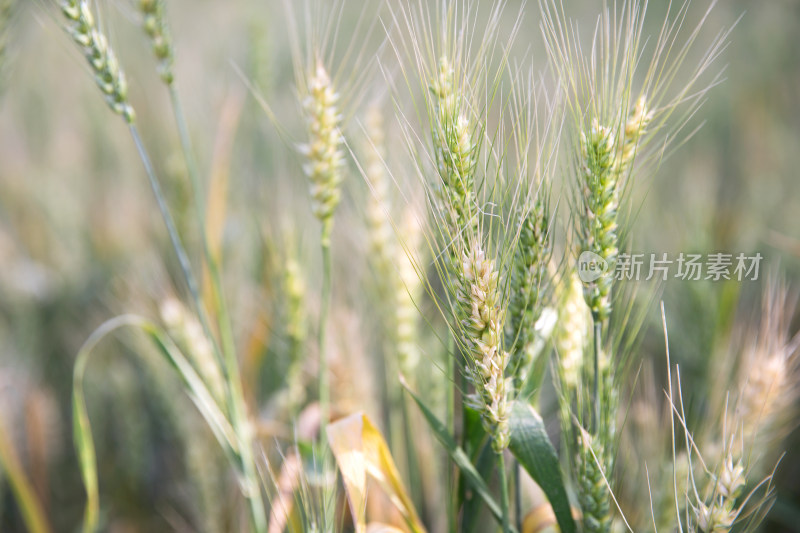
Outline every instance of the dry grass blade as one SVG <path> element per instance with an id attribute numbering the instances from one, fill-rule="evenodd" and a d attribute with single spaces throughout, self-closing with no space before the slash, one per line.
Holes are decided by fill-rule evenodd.
<path id="1" fill-rule="evenodd" d="M 368 477 L 376 481 L 405 519 L 412 532 L 422 533 L 426 531 L 406 491 L 387 444 L 379 432 L 365 414 L 357 413 L 334 423 L 328 426 L 328 441 L 342 476 L 357 533 L 364 533 L 368 530 L 366 511 L 367 483 Z"/>
<path id="2" fill-rule="evenodd" d="M 31 533 L 48 533 L 52 531 L 45 515 L 40 501 L 29 479 L 24 470 L 18 455 L 4 428 L 4 424 L 0 421 L 0 464 L 12 490 L 19 506 L 24 524 Z"/>

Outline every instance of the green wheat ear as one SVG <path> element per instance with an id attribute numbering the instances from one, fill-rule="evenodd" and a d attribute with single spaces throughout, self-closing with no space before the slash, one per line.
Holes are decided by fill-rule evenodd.
<path id="1" fill-rule="evenodd" d="M 520 382 L 524 382 L 534 356 L 533 351 L 535 326 L 541 315 L 547 279 L 547 268 L 551 252 L 551 244 L 547 225 L 549 219 L 546 201 L 539 199 L 530 211 L 520 215 L 520 233 L 514 253 L 510 276 L 510 298 L 508 310 L 508 324 L 510 332 L 508 346 L 513 347 L 512 351 L 511 368 L 515 370 Z"/>
<path id="2" fill-rule="evenodd" d="M 173 69 L 174 55 L 173 47 L 166 20 L 164 0 L 139 0 L 139 9 L 143 16 L 143 27 L 151 42 L 153 53 L 158 61 L 158 71 L 163 82 L 169 85 L 173 83 L 174 79 Z"/>
<path id="3" fill-rule="evenodd" d="M 128 100 L 126 79 L 113 51 L 109 45 L 106 38 L 100 31 L 97 26 L 87 0 L 64 0 L 61 5 L 61 9 L 68 22 L 66 28 L 73 40 L 81 47 L 82 51 L 92 70 L 97 85 L 105 96 L 106 102 L 113 111 L 122 116 L 129 124 L 135 121 L 135 113 Z"/>
<path id="4" fill-rule="evenodd" d="M 431 84 L 430 89 L 434 97 L 435 118 L 432 132 L 437 165 L 440 179 L 439 190 L 440 200 L 446 213 L 447 237 L 453 239 L 459 234 L 463 243 L 468 243 L 469 237 L 477 232 L 478 221 L 471 213 L 475 195 L 475 172 L 477 145 L 473 139 L 474 126 L 464 111 L 464 103 L 456 85 L 454 70 L 447 57 L 440 57 L 438 74 Z M 453 258 L 458 261 L 458 247 L 454 247 Z"/>
<path id="5" fill-rule="evenodd" d="M 577 464 L 577 480 L 579 487 L 578 496 L 583 516 L 583 532 L 588 533 L 609 533 L 612 525 L 612 515 L 610 505 L 610 492 L 604 472 L 608 472 L 610 468 L 603 464 L 606 454 L 600 445 L 594 441 L 588 432 L 583 431 L 580 437 Z"/>
<path id="6" fill-rule="evenodd" d="M 611 128 L 600 124 L 594 118 L 589 129 L 580 135 L 580 191 L 583 212 L 579 220 L 579 238 L 582 251 L 589 251 L 603 258 L 608 265 L 608 272 L 614 272 L 618 252 L 617 231 L 618 227 L 617 218 L 619 203 L 619 177 L 617 161 L 617 148 L 615 136 Z M 596 320 L 603 321 L 611 314 L 611 291 L 613 276 L 605 275 L 584 286 L 584 296 Z"/>

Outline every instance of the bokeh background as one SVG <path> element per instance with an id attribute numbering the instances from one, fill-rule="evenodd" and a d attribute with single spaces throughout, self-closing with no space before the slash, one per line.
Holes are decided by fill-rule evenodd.
<path id="1" fill-rule="evenodd" d="M 137 154 L 123 122 L 107 110 L 83 61 L 63 30 L 55 2 L 21 0 L 6 23 L 2 35 L 0 127 L 0 439 L 28 475 L 55 531 L 75 531 L 80 522 L 84 495 L 72 442 L 70 402 L 73 362 L 82 343 L 104 320 L 127 311 L 154 316 L 163 297 L 182 290 L 176 265 Z M 661 289 L 670 328 L 672 361 L 681 365 L 685 391 L 700 404 L 713 354 L 731 348 L 731 334 L 759 318 L 762 284 L 771 275 L 783 277 L 794 291 L 800 279 L 800 179 L 800 2 L 731 0 L 717 4 L 706 27 L 709 32 L 737 23 L 720 64 L 725 64 L 725 80 L 712 91 L 695 119 L 703 127 L 660 166 L 651 181 L 634 192 L 643 204 L 631 237 L 633 248 L 644 252 L 760 252 L 764 257 L 758 282 L 667 282 Z M 226 284 L 246 365 L 253 365 L 251 394 L 268 407 L 270 392 L 280 387 L 281 366 L 268 356 L 285 339 L 269 334 L 273 303 L 275 251 L 290 233 L 301 246 L 300 256 L 314 271 L 316 227 L 309 213 L 305 184 L 291 140 L 301 138 L 284 7 L 279 1 L 168 0 L 168 10 L 177 56 L 175 71 L 201 167 L 209 174 L 227 172 L 229 188 L 225 230 Z M 227 500 L 235 501 L 236 487 L 202 422 L 166 367 L 154 358 L 136 357 L 137 339 L 123 337 L 126 342 L 105 344 L 93 361 L 87 384 L 100 464 L 101 486 L 109 531 L 229 531 L 235 522 Z M 198 243 L 175 126 L 132 0 L 96 1 L 104 26 L 127 73 L 143 136 L 192 250 Z M 778 471 L 777 498 L 766 528 L 770 531 L 800 531 L 800 433 L 793 431 L 780 446 L 787 451 Z M 365 233 L 357 205 L 366 188 L 359 181 L 346 185 L 346 207 L 335 229 L 343 250 L 358 249 Z M 536 4 L 528 6 L 516 49 L 544 67 Z M 0 531 L 25 530 L 5 475 L 0 474 Z M 666 366 L 657 305 L 652 306 L 641 350 Z M 366 264 L 339 260 L 337 273 L 353 278 L 338 289 L 340 299 L 358 299 Z M 286 118 L 286 131 L 278 130 L 247 88 L 246 79 Z M 589 27 L 601 3 L 585 1 L 567 8 Z M 654 30 L 663 18 L 664 4 L 651 1 L 649 19 Z M 698 17 L 707 6 L 696 0 L 686 20 Z M 517 2 L 511 2 L 507 24 L 514 22 Z"/>

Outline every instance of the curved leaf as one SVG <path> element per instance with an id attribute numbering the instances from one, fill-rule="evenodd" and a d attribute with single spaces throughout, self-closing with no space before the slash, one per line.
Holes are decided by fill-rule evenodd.
<path id="1" fill-rule="evenodd" d="M 401 378 L 401 383 L 417 404 L 429 425 L 433 431 L 436 438 L 459 468 L 463 476 L 472 487 L 481 497 L 498 522 L 502 520 L 502 513 L 501 508 L 491 495 L 489 488 L 464 451 L 456 442 L 445 426 L 422 401 L 408 386 Z M 511 533 L 516 532 L 516 528 L 510 527 Z"/>
<path id="2" fill-rule="evenodd" d="M 510 421 L 511 430 L 509 448 L 519 462 L 543 490 L 551 505 L 562 533 L 574 533 L 576 529 L 564 483 L 557 454 L 548 437 L 541 417 L 529 404 L 516 400 L 512 405 Z"/>

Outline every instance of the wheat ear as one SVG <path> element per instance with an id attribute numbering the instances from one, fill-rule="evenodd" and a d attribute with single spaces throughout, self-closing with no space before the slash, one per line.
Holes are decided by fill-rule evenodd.
<path id="1" fill-rule="evenodd" d="M 487 429 L 493 436 L 493 448 L 500 453 L 509 445 L 509 417 L 507 399 L 511 381 L 504 376 L 510 355 L 501 346 L 504 319 L 498 289 L 498 273 L 492 260 L 486 258 L 480 245 L 474 245 L 470 252 L 463 256 L 461 275 L 458 288 L 458 301 L 461 312 L 462 340 L 471 360 L 467 374 L 477 391 L 470 401 L 481 413 Z"/>
<path id="2" fill-rule="evenodd" d="M 311 183 L 311 195 L 313 199 L 313 212 L 322 224 L 322 246 L 329 246 L 334 214 L 341 197 L 342 167 L 344 163 L 344 156 L 341 148 L 343 140 L 340 130 L 341 117 L 337 105 L 339 97 L 323 64 L 318 62 L 313 73 L 308 82 L 308 93 L 303 102 L 309 129 L 309 142 L 301 146 L 301 151 L 307 159 L 304 170 Z"/>
<path id="3" fill-rule="evenodd" d="M 151 42 L 152 50 L 158 62 L 158 71 L 161 78 L 167 85 L 171 85 L 174 80 L 173 70 L 174 53 L 171 36 L 166 21 L 164 0 L 139 0 L 139 9 L 143 16 L 143 27 Z"/>
<path id="4" fill-rule="evenodd" d="M 512 347 L 510 364 L 517 378 L 518 384 L 524 382 L 533 361 L 534 353 L 535 327 L 542 311 L 542 304 L 551 249 L 547 225 L 548 218 L 546 202 L 538 200 L 530 211 L 520 215 L 520 232 L 513 259 L 510 275 L 510 298 L 508 310 L 508 324 L 510 341 L 507 345 Z"/>
<path id="5" fill-rule="evenodd" d="M 126 79 L 118 63 L 115 55 L 108 43 L 105 36 L 99 31 L 88 2 L 84 0 L 64 0 L 61 4 L 61 9 L 68 22 L 66 28 L 73 40 L 80 46 L 87 61 L 92 71 L 97 85 L 104 95 L 107 103 L 114 112 L 124 117 L 129 124 L 135 121 L 135 113 L 128 100 Z"/>

